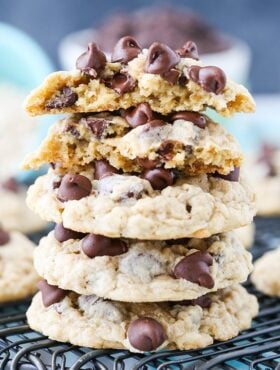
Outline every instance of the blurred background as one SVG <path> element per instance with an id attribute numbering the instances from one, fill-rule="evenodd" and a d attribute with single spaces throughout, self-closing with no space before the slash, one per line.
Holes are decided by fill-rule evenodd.
<path id="1" fill-rule="evenodd" d="M 280 102 L 280 49 L 279 45 L 280 23 L 280 0 L 184 0 L 172 1 L 125 0 L 121 1 L 65 0 L 0 0 L 0 170 L 0 193 L 2 180 L 15 176 L 20 181 L 30 181 L 30 175 L 19 171 L 19 165 L 25 153 L 36 147 L 55 117 L 42 117 L 31 119 L 25 115 L 21 107 L 24 96 L 33 88 L 40 84 L 45 76 L 54 70 L 75 68 L 75 59 L 85 50 L 88 41 L 97 41 L 104 50 L 109 54 L 117 40 L 122 36 L 129 34 L 135 36 L 141 46 L 147 47 L 155 40 L 165 42 L 174 48 L 181 47 L 186 40 L 193 40 L 198 44 L 199 54 L 204 63 L 210 65 L 218 65 L 223 68 L 229 77 L 247 86 L 254 95 L 257 103 L 257 112 L 253 115 L 238 115 L 228 120 L 216 117 L 219 122 L 225 125 L 237 137 L 246 153 L 255 159 L 250 163 L 258 164 L 269 156 L 269 164 L 262 167 L 258 179 L 273 175 L 276 189 L 280 188 L 280 163 L 272 164 L 277 170 L 271 171 L 271 164 L 279 147 L 280 135 L 278 114 Z"/>

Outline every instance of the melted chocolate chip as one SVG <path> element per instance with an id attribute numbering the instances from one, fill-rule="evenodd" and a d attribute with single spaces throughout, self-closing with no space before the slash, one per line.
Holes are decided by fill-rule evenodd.
<path id="1" fill-rule="evenodd" d="M 168 186 L 171 186 L 174 182 L 174 176 L 173 172 L 170 171 L 162 168 L 154 168 L 156 169 L 146 170 L 142 175 L 142 177 L 150 182 L 151 185 L 154 190 L 162 190 Z"/>
<path id="2" fill-rule="evenodd" d="M 106 57 L 104 53 L 100 50 L 96 44 L 97 43 L 89 43 L 88 46 L 88 50 L 79 56 L 76 62 L 76 68 L 80 70 L 85 74 L 89 76 L 89 77 L 96 78 L 99 73 L 103 70 L 106 64 Z"/>
<path id="3" fill-rule="evenodd" d="M 160 75 L 171 85 L 173 85 L 177 83 L 179 79 L 180 75 L 180 72 L 178 70 L 174 69 L 170 69 L 170 70 Z"/>
<path id="4" fill-rule="evenodd" d="M 140 103 L 137 107 L 130 109 L 129 109 L 123 113 L 123 115 L 126 120 L 130 126 L 130 127 L 134 128 L 141 125 L 145 124 L 150 121 L 154 119 L 153 113 L 148 103 Z"/>
<path id="5" fill-rule="evenodd" d="M 0 227 L 0 246 L 6 245 L 10 240 L 10 234 L 6 231 L 1 228 L 1 225 Z"/>
<path id="6" fill-rule="evenodd" d="M 187 58 L 191 58 L 197 60 L 199 59 L 198 50 L 197 45 L 192 41 L 187 41 L 183 46 L 183 47 L 177 50 L 176 50 L 180 57 Z"/>
<path id="7" fill-rule="evenodd" d="M 54 235 L 57 241 L 61 242 L 62 243 L 68 240 L 72 239 L 76 240 L 77 239 L 82 239 L 85 235 L 85 234 L 78 232 L 74 231 L 70 229 L 65 228 L 62 223 L 59 223 L 58 225 L 57 223 L 54 229 Z"/>
<path id="8" fill-rule="evenodd" d="M 206 295 L 199 297 L 196 299 L 191 300 L 187 300 L 181 301 L 178 303 L 179 305 L 188 306 L 192 305 L 193 306 L 198 305 L 202 308 L 210 308 L 210 307 L 212 303 L 211 297 L 209 295 Z"/>
<path id="9" fill-rule="evenodd" d="M 90 117 L 86 119 L 86 123 L 89 128 L 96 138 L 99 139 L 101 138 L 105 130 L 108 126 L 108 121 L 104 119 L 100 118 L 96 118 Z"/>
<path id="10" fill-rule="evenodd" d="M 109 164 L 109 162 L 105 160 L 96 160 L 94 163 L 94 169 L 95 167 L 94 175 L 94 179 L 96 180 L 100 180 L 105 177 L 110 176 L 111 176 L 114 174 L 118 173 L 118 170 Z"/>
<path id="11" fill-rule="evenodd" d="M 120 39 L 116 44 L 114 48 L 112 53 L 111 60 L 113 62 L 117 62 L 126 63 L 135 58 L 136 58 L 141 51 L 141 48 L 137 42 L 133 37 L 129 36 L 125 36 Z"/>
<path id="12" fill-rule="evenodd" d="M 147 169 L 153 169 L 157 166 L 158 162 L 157 160 L 151 160 L 147 158 L 137 158 L 136 160 L 137 162 L 142 168 Z"/>
<path id="13" fill-rule="evenodd" d="M 224 89 L 226 85 L 226 76 L 224 72 L 220 68 L 213 66 L 200 67 L 198 66 L 192 66 L 188 68 L 189 78 L 200 85 L 202 88 L 208 92 L 212 92 L 216 94 L 220 94 Z"/>
<path id="14" fill-rule="evenodd" d="M 209 266 L 213 265 L 213 257 L 208 253 L 199 251 L 187 256 L 178 262 L 174 269 L 174 276 L 177 278 L 182 278 L 184 279 L 200 285 L 209 289 L 213 288 L 215 284 L 213 279 L 210 273 Z"/>
<path id="15" fill-rule="evenodd" d="M 150 46 L 145 64 L 144 69 L 146 73 L 157 74 L 163 74 L 167 72 L 178 64 L 180 60 L 180 58 L 177 53 L 172 50 L 171 48 L 166 45 L 161 43 L 155 42 Z"/>
<path id="16" fill-rule="evenodd" d="M 1 187 L 6 190 L 14 193 L 18 193 L 19 191 L 19 184 L 15 178 L 14 177 L 10 177 L 1 183 Z"/>
<path id="17" fill-rule="evenodd" d="M 174 155 L 173 150 L 174 152 L 174 147 L 176 143 L 176 142 L 171 140 L 167 140 L 162 142 L 157 152 L 160 156 L 166 160 L 170 160 L 172 159 Z"/>
<path id="18" fill-rule="evenodd" d="M 81 175 L 75 174 L 68 174 L 63 177 L 60 185 L 58 189 L 57 196 L 58 199 L 63 202 L 71 200 L 78 200 L 89 195 L 90 195 L 92 189 L 92 185 L 90 181 L 87 177 Z"/>
<path id="19" fill-rule="evenodd" d="M 46 106 L 47 109 L 58 109 L 73 106 L 78 99 L 78 95 L 69 87 L 64 87 L 60 92 L 60 96 L 56 96 L 47 103 Z"/>
<path id="20" fill-rule="evenodd" d="M 99 256 L 115 256 L 120 255 L 127 252 L 128 248 L 127 244 L 123 240 L 119 239 L 115 239 L 106 237 L 101 235 L 89 234 L 82 241 L 81 247 L 83 251 L 88 257 L 93 258 Z"/>
<path id="21" fill-rule="evenodd" d="M 220 173 L 216 173 L 212 176 L 220 178 L 224 180 L 235 182 L 237 182 L 239 181 L 240 173 L 240 169 L 239 167 L 235 167 L 233 171 L 226 175 L 218 174 Z"/>
<path id="22" fill-rule="evenodd" d="M 61 180 L 57 180 L 53 181 L 52 185 L 53 189 L 58 189 L 59 188 L 61 184 Z"/>
<path id="23" fill-rule="evenodd" d="M 55 303 L 57 303 L 64 299 L 65 297 L 68 293 L 68 291 L 59 288 L 59 287 L 52 285 L 48 284 L 46 280 L 42 280 L 38 282 L 38 287 L 41 292 L 42 296 L 42 300 L 45 307 L 48 307 Z"/>
<path id="24" fill-rule="evenodd" d="M 170 116 L 170 120 L 173 122 L 176 120 L 183 120 L 191 122 L 195 125 L 202 129 L 203 129 L 206 127 L 207 123 L 207 118 L 203 115 L 199 113 L 191 111 L 183 111 L 174 113 Z"/>
<path id="25" fill-rule="evenodd" d="M 129 342 L 134 348 L 145 352 L 154 350 L 161 346 L 166 339 L 166 335 L 163 326 L 159 322 L 152 318 L 148 317 L 142 317 L 130 323 L 127 334 Z"/>
<path id="26" fill-rule="evenodd" d="M 123 95 L 124 93 L 133 91 L 136 86 L 136 81 L 126 72 L 118 72 L 112 77 L 104 81 L 105 85 L 110 88 L 117 92 L 118 94 Z"/>

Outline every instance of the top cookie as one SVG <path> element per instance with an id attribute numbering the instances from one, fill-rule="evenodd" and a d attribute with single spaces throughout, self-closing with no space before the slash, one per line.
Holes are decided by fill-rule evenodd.
<path id="1" fill-rule="evenodd" d="M 197 49 L 195 43 L 189 41 L 181 49 L 174 51 L 166 45 L 155 42 L 147 49 L 142 50 L 135 39 L 128 36 L 119 40 L 114 49 L 111 56 L 111 62 L 107 61 L 104 53 L 94 43 L 90 43 L 87 51 L 78 58 L 76 71 L 54 73 L 48 76 L 41 86 L 34 90 L 28 98 L 25 104 L 26 110 L 32 115 L 67 112 L 72 113 L 111 111 L 129 108 L 143 102 L 149 103 L 153 111 L 165 114 L 175 111 L 189 110 L 196 111 L 204 111 L 206 107 L 212 108 L 224 116 L 229 116 L 237 112 L 253 112 L 255 108 L 255 103 L 246 88 L 227 79 L 224 73 L 220 68 L 213 66 L 204 66 L 198 59 Z"/>

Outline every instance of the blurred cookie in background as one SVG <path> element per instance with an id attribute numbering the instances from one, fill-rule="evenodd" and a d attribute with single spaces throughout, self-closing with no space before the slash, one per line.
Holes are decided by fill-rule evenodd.
<path id="1" fill-rule="evenodd" d="M 27 187 L 20 183 L 16 178 L 18 172 L 23 158 L 36 139 L 36 120 L 30 119 L 25 113 L 22 108 L 22 102 L 24 94 L 17 88 L 4 84 L 0 85 L 0 185 L 0 222 L 7 230 L 17 230 L 26 233 L 31 233 L 39 231 L 46 227 L 46 223 L 29 210 L 25 202 Z"/>
<path id="2" fill-rule="evenodd" d="M 251 175 L 251 181 L 257 196 L 257 201 L 258 215 L 263 216 L 273 216 L 280 215 L 280 147 L 266 142 L 261 145 L 260 149 L 253 155 L 247 158 L 247 165 Z"/>
<path id="3" fill-rule="evenodd" d="M 251 223 L 251 224 L 244 226 L 234 230 L 238 238 L 246 249 L 249 249 L 252 245 L 254 241 L 255 233 L 255 227 L 254 223 Z"/>
<path id="4" fill-rule="evenodd" d="M 9 232 L 3 229 L 0 224 L 0 303 L 23 299 L 29 297 L 35 293 L 37 289 L 38 276 L 33 266 L 33 251 L 35 246 L 32 242 L 19 232 Z"/>
<path id="5" fill-rule="evenodd" d="M 251 276 L 251 280 L 258 290 L 267 295 L 280 297 L 280 271 L 279 267 L 280 263 L 280 245 L 277 249 L 266 253 L 260 258 L 256 261 L 254 266 L 254 270 Z"/>

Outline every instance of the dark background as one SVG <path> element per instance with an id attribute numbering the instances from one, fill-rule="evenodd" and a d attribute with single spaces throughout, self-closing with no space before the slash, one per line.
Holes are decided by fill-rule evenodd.
<path id="1" fill-rule="evenodd" d="M 154 4 L 160 5 L 169 4 L 184 5 L 195 10 L 206 18 L 213 25 L 248 42 L 253 52 L 253 62 L 251 78 L 251 87 L 254 92 L 264 93 L 280 92 L 280 44 L 279 40 L 280 34 L 280 0 L 182 0 L 166 2 L 156 1 L 158 2 L 133 0 L 114 1 L 92 0 L 0 0 L 0 21 L 8 22 L 27 32 L 39 42 L 58 65 L 57 54 L 57 47 L 61 38 L 70 32 L 96 25 L 107 15 L 115 10 L 124 9 L 134 9 L 142 6 Z"/>

